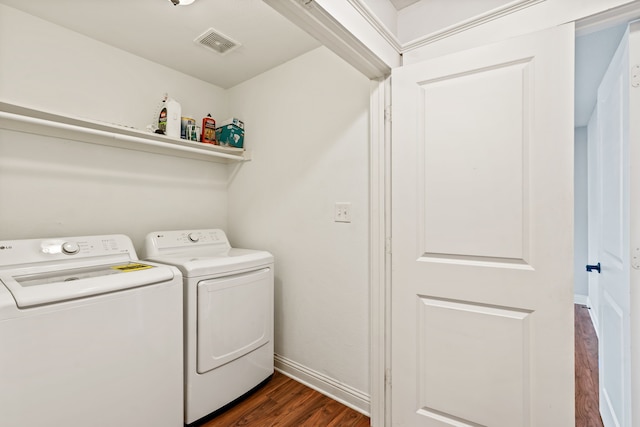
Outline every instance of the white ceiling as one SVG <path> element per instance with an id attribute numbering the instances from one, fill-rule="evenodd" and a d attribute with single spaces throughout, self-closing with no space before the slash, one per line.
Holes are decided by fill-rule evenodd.
<path id="1" fill-rule="evenodd" d="M 411 5 L 420 1 L 421 0 L 390 0 L 396 10 L 400 10 Z"/>
<path id="2" fill-rule="evenodd" d="M 174 6 L 168 0 L 1 0 L 1 3 L 49 21 L 149 60 L 182 72 L 223 88 L 228 88 L 253 77 L 319 46 L 319 42 L 290 22 L 261 0 L 197 0 L 190 6 Z M 240 43 L 241 47 L 222 56 L 194 43 L 194 39 L 211 27 Z"/>

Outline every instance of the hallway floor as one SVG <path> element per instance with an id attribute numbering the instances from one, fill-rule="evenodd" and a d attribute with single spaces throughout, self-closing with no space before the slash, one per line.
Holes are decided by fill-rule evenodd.
<path id="1" fill-rule="evenodd" d="M 585 305 L 574 305 L 575 318 L 575 397 L 576 427 L 604 427 L 599 413 L 598 370 L 598 340 L 590 317 L 589 310 Z"/>

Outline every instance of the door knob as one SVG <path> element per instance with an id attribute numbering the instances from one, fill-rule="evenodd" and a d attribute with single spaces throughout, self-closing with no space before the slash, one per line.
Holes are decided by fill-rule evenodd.
<path id="1" fill-rule="evenodd" d="M 586 265 L 586 271 L 589 272 L 596 271 L 599 273 L 601 273 L 601 267 L 600 263 L 597 263 L 597 265 Z"/>

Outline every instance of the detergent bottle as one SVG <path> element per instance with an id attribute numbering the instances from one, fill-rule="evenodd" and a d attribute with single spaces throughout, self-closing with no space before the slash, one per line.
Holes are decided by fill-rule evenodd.
<path id="1" fill-rule="evenodd" d="M 181 105 L 173 99 L 167 96 L 163 102 L 158 118 L 158 129 L 164 132 L 164 134 L 171 137 L 180 138 L 181 128 Z"/>

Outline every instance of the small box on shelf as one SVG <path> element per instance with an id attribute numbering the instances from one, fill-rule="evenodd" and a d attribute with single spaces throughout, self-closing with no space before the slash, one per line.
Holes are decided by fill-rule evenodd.
<path id="1" fill-rule="evenodd" d="M 218 127 L 216 129 L 216 138 L 220 146 L 226 146 L 230 147 L 243 148 L 244 140 L 244 123 L 240 120 L 236 118 L 231 118 L 218 123 Z"/>

